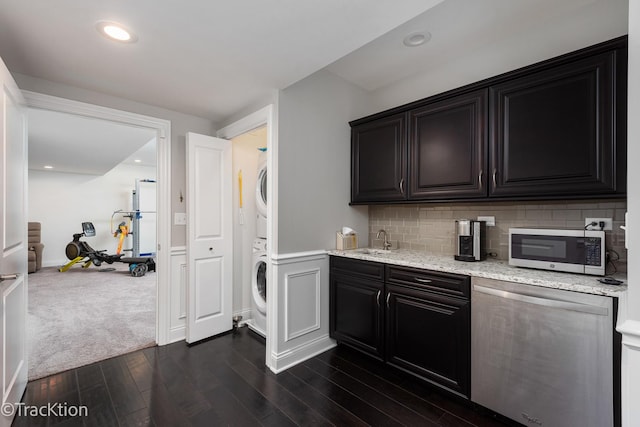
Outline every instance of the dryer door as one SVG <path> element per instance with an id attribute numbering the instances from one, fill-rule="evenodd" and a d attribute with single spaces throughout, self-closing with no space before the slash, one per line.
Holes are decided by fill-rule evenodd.
<path id="1" fill-rule="evenodd" d="M 264 217 L 267 217 L 267 167 L 266 162 L 259 167 L 257 180 L 256 187 L 256 207 L 259 214 Z"/>

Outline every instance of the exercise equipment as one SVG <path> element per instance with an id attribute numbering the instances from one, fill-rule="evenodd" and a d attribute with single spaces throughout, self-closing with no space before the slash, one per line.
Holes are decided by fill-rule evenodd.
<path id="1" fill-rule="evenodd" d="M 112 234 L 120 239 L 117 253 L 123 252 L 131 252 L 133 257 L 149 257 L 155 255 L 155 238 L 150 242 L 148 237 L 141 242 L 141 238 L 144 230 L 150 235 L 155 236 L 155 217 L 156 211 L 151 207 L 155 207 L 155 185 L 149 186 L 149 184 L 156 184 L 156 181 L 152 179 L 135 179 L 135 187 L 132 193 L 132 210 L 129 211 L 120 209 L 113 212 L 111 217 L 110 226 Z M 114 217 L 118 215 L 128 219 L 128 221 L 122 222 L 114 230 Z M 131 236 L 132 247 L 127 249 L 122 249 L 123 243 L 127 236 Z M 145 227 L 142 224 L 143 214 L 148 214 Z M 126 225 L 126 230 L 122 228 Z"/>
<path id="2" fill-rule="evenodd" d="M 83 236 L 87 237 L 91 237 L 95 236 L 95 228 L 91 222 L 83 222 L 82 225 L 83 232 L 74 234 L 72 241 L 68 243 L 65 249 L 66 256 L 70 261 L 59 269 L 60 272 L 65 272 L 78 263 L 83 263 L 82 268 L 88 268 L 92 265 L 99 266 L 104 262 L 111 265 L 115 262 L 125 263 L 129 265 L 130 274 L 135 277 L 140 277 L 145 275 L 149 271 L 156 271 L 155 260 L 151 257 L 124 257 L 124 254 L 107 254 L 106 251 L 99 251 L 92 248 L 86 241 L 80 240 Z"/>
<path id="3" fill-rule="evenodd" d="M 122 249 L 124 241 L 129 233 L 129 226 L 125 223 L 127 222 L 121 222 L 119 225 L 117 230 L 113 232 L 114 237 L 118 238 L 118 247 L 117 245 L 116 255 L 118 255 L 122 253 Z"/>

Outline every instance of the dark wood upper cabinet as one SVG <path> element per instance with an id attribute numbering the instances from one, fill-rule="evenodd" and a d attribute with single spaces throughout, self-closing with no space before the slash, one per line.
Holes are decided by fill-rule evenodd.
<path id="1" fill-rule="evenodd" d="M 486 197 L 486 132 L 486 117 L 487 89 L 483 89 L 456 96 L 410 111 L 409 162 L 409 199 L 476 197 Z"/>
<path id="2" fill-rule="evenodd" d="M 617 139 L 616 125 L 617 121 L 616 62 L 617 51 L 612 51 L 517 78 L 490 87 L 491 117 L 491 160 L 492 176 L 489 196 L 553 196 L 603 194 L 621 192 L 625 189 L 624 179 L 617 175 L 623 171 L 622 165 L 616 165 Z"/>
<path id="3" fill-rule="evenodd" d="M 383 112 L 350 122 L 352 129 L 352 204 L 396 203 L 501 199 L 506 200 L 528 200 L 624 197 L 626 192 L 627 37 L 616 39 L 573 52 Z"/>
<path id="4" fill-rule="evenodd" d="M 351 168 L 352 177 L 351 200 L 356 203 L 406 200 L 407 128 L 407 113 L 402 113 L 352 127 Z"/>

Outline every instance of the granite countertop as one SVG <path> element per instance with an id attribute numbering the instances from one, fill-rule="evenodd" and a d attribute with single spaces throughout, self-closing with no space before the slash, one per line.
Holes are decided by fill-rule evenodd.
<path id="1" fill-rule="evenodd" d="M 492 260 L 487 260 L 479 262 L 466 262 L 454 260 L 452 256 L 431 255 L 424 252 L 405 249 L 386 251 L 377 250 L 373 253 L 368 254 L 362 253 L 362 249 L 336 250 L 329 251 L 329 255 L 358 259 L 397 265 L 472 276 L 565 290 L 601 295 L 617 297 L 623 296 L 627 289 L 626 275 L 622 272 L 610 276 L 624 282 L 620 285 L 608 285 L 598 282 L 599 276 L 595 276 L 539 270 L 510 266 L 506 261 Z"/>

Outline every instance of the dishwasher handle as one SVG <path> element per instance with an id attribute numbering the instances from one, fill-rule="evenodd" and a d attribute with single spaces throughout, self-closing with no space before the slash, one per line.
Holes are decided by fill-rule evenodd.
<path id="1" fill-rule="evenodd" d="M 538 297 L 510 291 L 501 290 L 479 285 L 474 285 L 473 288 L 474 291 L 490 295 L 527 303 L 548 307 L 592 314 L 603 316 L 608 316 L 609 310 L 605 307 L 601 307 L 590 305 L 577 303 L 545 297 Z"/>

